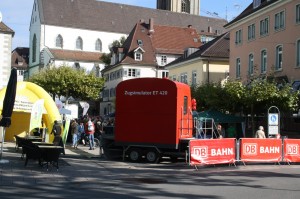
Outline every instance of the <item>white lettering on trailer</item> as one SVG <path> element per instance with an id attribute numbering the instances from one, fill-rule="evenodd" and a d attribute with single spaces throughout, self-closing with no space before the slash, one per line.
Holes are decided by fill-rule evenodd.
<path id="1" fill-rule="evenodd" d="M 261 146 L 260 149 L 260 153 L 279 153 L 280 152 L 280 148 L 278 147 L 265 147 Z"/>
<path id="2" fill-rule="evenodd" d="M 124 91 L 124 95 L 131 96 L 153 96 L 160 95 L 164 96 L 168 95 L 168 91 Z"/>
<path id="3" fill-rule="evenodd" d="M 223 148 L 219 149 L 211 149 L 211 156 L 218 156 L 229 155 L 233 155 L 234 153 L 233 154 L 233 149 L 231 148 Z"/>

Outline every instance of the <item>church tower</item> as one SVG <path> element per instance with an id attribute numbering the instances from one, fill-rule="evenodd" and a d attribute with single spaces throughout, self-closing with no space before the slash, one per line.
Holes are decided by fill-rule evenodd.
<path id="1" fill-rule="evenodd" d="M 200 9 L 200 0 L 157 0 L 157 9 L 166 10 L 168 10 L 173 12 L 186 13 L 195 15 L 199 15 Z"/>

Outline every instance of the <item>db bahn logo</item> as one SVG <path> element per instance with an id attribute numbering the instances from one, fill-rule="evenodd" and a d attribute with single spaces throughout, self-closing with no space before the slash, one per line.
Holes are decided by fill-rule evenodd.
<path id="1" fill-rule="evenodd" d="M 299 155 L 299 148 L 298 144 L 287 144 L 286 147 L 286 151 L 287 155 Z"/>
<path id="2" fill-rule="evenodd" d="M 257 155 L 257 153 L 258 147 L 256 143 L 247 143 L 243 144 L 243 154 L 246 155 Z"/>
<path id="3" fill-rule="evenodd" d="M 194 155 L 202 158 L 207 158 L 208 156 L 208 147 L 194 147 L 193 150 Z"/>

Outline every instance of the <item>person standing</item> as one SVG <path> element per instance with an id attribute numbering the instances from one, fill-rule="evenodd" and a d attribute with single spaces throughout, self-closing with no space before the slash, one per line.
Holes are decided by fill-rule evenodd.
<path id="1" fill-rule="evenodd" d="M 217 126 L 218 138 L 224 138 L 225 136 L 225 130 L 222 128 L 221 124 L 218 124 Z"/>
<path id="2" fill-rule="evenodd" d="M 76 119 L 72 122 L 71 127 L 72 140 L 72 142 L 73 140 L 72 147 L 76 148 L 78 140 L 78 123 Z"/>
<path id="3" fill-rule="evenodd" d="M 53 133 L 55 137 L 57 136 L 61 136 L 61 126 L 59 125 L 57 120 L 55 120 L 54 123 L 51 134 Z"/>
<path id="4" fill-rule="evenodd" d="M 87 123 L 86 124 L 86 133 L 89 137 L 89 146 L 90 146 L 89 150 L 94 150 L 94 140 L 95 126 L 93 122 L 92 123 L 91 118 L 89 118 Z"/>
<path id="5" fill-rule="evenodd" d="M 259 126 L 258 130 L 256 131 L 255 138 L 266 138 L 263 126 Z"/>
<path id="6" fill-rule="evenodd" d="M 85 140 L 84 139 L 85 135 L 85 131 L 83 122 L 81 121 L 79 125 L 78 126 L 77 133 L 78 131 L 78 141 L 76 145 L 76 149 L 78 145 L 80 140 L 81 140 L 83 145 L 85 145 Z"/>

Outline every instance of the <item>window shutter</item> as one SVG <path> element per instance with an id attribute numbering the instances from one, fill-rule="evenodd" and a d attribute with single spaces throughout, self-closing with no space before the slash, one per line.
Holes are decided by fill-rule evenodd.
<path id="1" fill-rule="evenodd" d="M 123 69 L 123 77 L 127 77 L 128 73 L 128 69 Z"/>
<path id="2" fill-rule="evenodd" d="M 136 69 L 136 76 L 139 77 L 140 77 L 140 69 Z"/>

